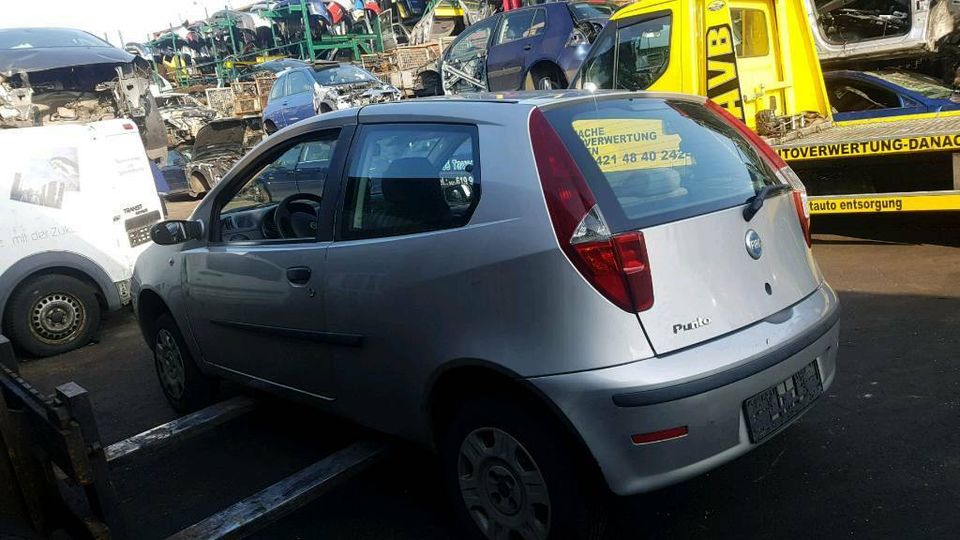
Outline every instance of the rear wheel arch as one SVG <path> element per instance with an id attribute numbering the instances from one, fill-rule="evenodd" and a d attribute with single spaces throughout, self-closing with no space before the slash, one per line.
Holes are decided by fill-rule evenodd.
<path id="1" fill-rule="evenodd" d="M 507 399 L 518 400 L 537 410 L 541 415 L 555 421 L 562 434 L 566 436 L 582 460 L 591 467 L 596 474 L 600 474 L 599 466 L 580 434 L 562 411 L 550 399 L 531 383 L 496 364 L 479 360 L 469 360 L 458 362 L 434 376 L 426 401 L 429 416 L 431 435 L 434 442 L 439 441 L 444 431 L 456 414 L 459 407 L 463 407 L 470 399 L 482 396 L 501 396 Z"/>
<path id="2" fill-rule="evenodd" d="M 188 177 L 188 184 L 192 195 L 195 196 L 205 193 L 210 190 L 211 185 L 209 180 L 200 170 L 193 170 Z"/>
<path id="3" fill-rule="evenodd" d="M 551 60 L 543 59 L 545 60 L 539 60 L 530 67 L 524 77 L 524 86 L 526 89 L 537 89 L 535 85 L 533 88 L 527 88 L 531 84 L 535 84 L 540 77 L 548 76 L 557 83 L 559 84 L 559 88 L 566 88 L 569 84 L 563 71 L 560 66 Z"/>

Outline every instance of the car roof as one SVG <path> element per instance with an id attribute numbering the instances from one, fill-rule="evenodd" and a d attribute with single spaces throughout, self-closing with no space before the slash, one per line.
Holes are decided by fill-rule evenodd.
<path id="1" fill-rule="evenodd" d="M 365 106 L 365 108 L 379 107 L 401 107 L 408 103 L 448 103 L 461 104 L 465 102 L 474 102 L 522 104 L 540 107 L 587 99 L 594 97 L 607 97 L 620 95 L 625 97 L 657 99 L 680 99 L 701 102 L 706 101 L 702 97 L 676 93 L 640 92 L 621 90 L 599 90 L 595 91 L 566 89 L 562 90 L 486 92 L 468 93 L 456 95 L 427 97 L 414 100 L 404 100 Z"/>

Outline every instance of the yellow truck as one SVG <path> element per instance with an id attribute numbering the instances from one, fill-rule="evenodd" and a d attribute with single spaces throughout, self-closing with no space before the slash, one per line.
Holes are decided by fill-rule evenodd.
<path id="1" fill-rule="evenodd" d="M 809 191 L 811 214 L 960 210 L 960 111 L 841 122 L 834 122 L 804 0 L 641 0 L 618 11 L 594 44 L 572 87 L 583 88 L 644 90 L 696 94 L 710 98 L 764 137 L 796 171 Z"/>

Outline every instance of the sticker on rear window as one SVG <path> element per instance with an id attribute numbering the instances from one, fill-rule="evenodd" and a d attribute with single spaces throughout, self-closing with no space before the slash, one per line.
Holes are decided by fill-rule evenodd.
<path id="1" fill-rule="evenodd" d="M 586 119 L 572 121 L 572 127 L 604 173 L 620 172 L 645 169 L 686 166 L 691 164 L 690 155 L 680 149 L 681 137 L 675 134 L 664 134 L 662 121 L 655 119 Z"/>

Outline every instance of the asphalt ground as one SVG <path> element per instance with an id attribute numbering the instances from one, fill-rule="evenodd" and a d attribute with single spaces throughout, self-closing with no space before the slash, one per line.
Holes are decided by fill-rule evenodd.
<path id="1" fill-rule="evenodd" d="M 960 218 L 954 214 L 814 217 L 814 252 L 827 278 L 840 295 L 843 307 L 838 377 L 832 387 L 800 421 L 753 452 L 706 475 L 660 491 L 611 501 L 610 538 L 796 538 L 823 537 L 956 538 L 960 529 L 960 359 Z M 169 454 L 118 470 L 117 483 L 131 530 L 137 538 L 161 538 L 285 476 L 359 437 L 356 428 L 298 405 L 269 400 L 263 408 Z M 453 527 L 434 457 L 417 449 L 402 447 L 389 458 L 327 495 L 257 534 L 262 538 L 440 539 L 461 537 Z M 151 357 L 128 310 L 107 316 L 98 343 L 61 356 L 24 362 L 22 374 L 45 392 L 72 379 L 90 392 L 105 443 L 113 442 L 175 418 L 156 382 Z M 190 203 L 172 203 L 171 214 L 184 216 Z"/>

